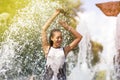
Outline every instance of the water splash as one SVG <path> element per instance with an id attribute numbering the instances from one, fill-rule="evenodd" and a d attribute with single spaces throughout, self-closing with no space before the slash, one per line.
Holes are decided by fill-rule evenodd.
<path id="1" fill-rule="evenodd" d="M 28 5 L 24 8 L 18 11 L 18 12 L 13 19 L 12 23 L 9 27 L 8 31 L 5 32 L 4 36 L 5 40 L 1 43 L 0 55 L 1 53 L 0 59 L 1 63 L 0 64 L 0 80 L 28 80 L 31 75 L 35 75 L 35 80 L 39 80 L 42 78 L 42 74 L 44 71 L 45 60 L 42 49 L 41 44 L 41 39 L 40 34 L 42 26 L 44 25 L 47 20 L 54 12 L 57 8 L 61 8 L 64 7 L 57 2 L 59 1 L 53 2 L 41 0 L 31 0 Z M 54 28 L 60 28 L 60 25 L 58 25 L 58 20 L 61 19 L 69 22 L 68 18 L 61 14 L 56 18 L 56 20 L 50 25 L 53 26 L 49 28 L 48 33 L 49 35 L 49 31 Z M 70 41 L 69 33 L 61 28 L 63 35 L 65 34 L 63 46 L 64 45 Z"/>
<path id="2" fill-rule="evenodd" d="M 107 57 L 110 57 L 110 62 L 109 59 L 105 57 L 105 58 L 101 55 L 103 54 L 99 54 L 100 60 L 100 62 L 93 66 L 92 67 L 91 61 L 93 57 L 93 55 L 91 53 L 91 45 L 90 41 L 91 39 L 89 34 L 89 30 L 87 30 L 87 27 L 90 25 L 88 25 L 84 22 L 82 21 L 84 21 L 84 17 L 81 17 L 83 16 L 81 15 L 85 13 L 81 13 L 78 15 L 80 16 L 80 20 L 77 20 L 81 22 L 80 23 L 77 28 L 77 29 L 83 36 L 83 38 L 79 46 L 80 48 L 80 52 L 78 54 L 77 63 L 76 63 L 77 65 L 73 68 L 72 69 L 72 70 L 69 76 L 68 75 L 68 80 L 116 80 L 115 77 L 114 68 L 112 67 L 114 67 L 112 63 L 112 59 L 111 61 L 112 57 L 111 56 L 113 56 L 116 52 L 114 45 L 114 39 L 112 39 L 111 48 L 113 50 L 110 52 L 114 54 L 111 54 L 113 55 L 109 54 L 110 56 Z"/>
<path id="3" fill-rule="evenodd" d="M 120 78 L 120 49 L 119 51 L 120 47 L 120 35 L 119 30 L 120 32 L 120 26 L 119 28 L 120 24 L 120 13 L 117 17 L 116 23 L 117 21 L 116 26 L 116 35 L 115 39 L 116 49 L 116 55 L 114 57 L 114 64 L 115 76 L 116 80 L 119 80 Z"/>
<path id="4" fill-rule="evenodd" d="M 80 49 L 80 52 L 78 53 L 77 62 L 76 66 L 72 69 L 71 73 L 68 77 L 68 80 L 92 80 L 93 74 L 92 73 L 92 69 L 91 62 L 90 62 L 92 58 L 91 52 L 91 48 L 90 37 L 89 32 L 87 28 L 87 26 L 84 21 L 80 18 L 79 21 L 80 23 L 77 27 L 77 29 L 83 36 L 82 40 L 79 45 Z"/>

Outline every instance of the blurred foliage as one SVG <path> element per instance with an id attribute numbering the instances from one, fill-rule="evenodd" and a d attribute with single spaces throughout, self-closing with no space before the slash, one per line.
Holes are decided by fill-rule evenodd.
<path id="1" fill-rule="evenodd" d="M 102 44 L 98 43 L 99 42 L 93 41 L 91 40 L 92 49 L 92 53 L 93 57 L 91 61 L 91 62 L 93 66 L 98 62 L 100 61 L 99 52 L 102 52 L 103 51 L 103 47 Z"/>
<path id="2" fill-rule="evenodd" d="M 0 0 L 0 13 L 6 12 L 10 14 L 12 18 L 15 14 L 16 14 L 17 10 L 23 8 L 27 5 L 30 0 Z"/>
<path id="3" fill-rule="evenodd" d="M 66 13 L 64 13 L 64 15 L 69 17 L 70 19 L 71 17 L 70 24 L 70 25 L 74 27 L 75 28 L 77 24 L 77 22 L 74 18 L 74 16 L 77 16 L 76 12 L 80 10 L 80 6 L 81 6 L 80 0 L 59 0 L 60 4 L 62 4 L 63 6 L 63 8 Z M 55 0 L 51 0 L 53 1 Z M 64 3 L 65 4 L 63 4 L 63 3 Z"/>
<path id="4" fill-rule="evenodd" d="M 104 70 L 102 71 L 100 71 L 96 72 L 96 73 L 93 80 L 106 80 L 106 71 Z"/>
<path id="5" fill-rule="evenodd" d="M 17 13 L 17 9 L 18 10 L 25 7 L 29 2 L 31 0 L 0 0 L 0 42 L 4 41 L 3 40 L 3 35 L 6 29 L 7 31 L 8 27 L 11 23 L 12 19 L 15 15 Z"/>

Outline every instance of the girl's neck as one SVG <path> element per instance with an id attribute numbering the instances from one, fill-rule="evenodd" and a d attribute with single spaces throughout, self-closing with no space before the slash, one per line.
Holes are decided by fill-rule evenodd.
<path id="1" fill-rule="evenodd" d="M 51 47 L 56 48 L 60 48 L 62 46 L 54 46 L 54 45 Z"/>

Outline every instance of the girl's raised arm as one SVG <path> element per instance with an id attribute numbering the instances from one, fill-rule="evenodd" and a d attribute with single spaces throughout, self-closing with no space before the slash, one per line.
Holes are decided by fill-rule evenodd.
<path id="1" fill-rule="evenodd" d="M 82 35 L 75 30 L 75 29 L 70 26 L 65 22 L 63 21 L 59 21 L 59 22 L 64 28 L 72 33 L 75 37 L 75 38 L 69 45 L 64 48 L 65 52 L 65 54 L 66 56 L 69 52 L 70 51 L 77 46 L 80 41 L 81 41 L 82 37 Z"/>
<path id="2" fill-rule="evenodd" d="M 51 17 L 51 19 L 50 17 L 42 28 L 41 35 L 42 40 L 42 44 L 43 50 L 45 54 L 46 57 L 50 46 L 48 42 L 47 37 L 46 31 L 50 25 L 56 17 L 60 12 L 60 9 L 57 9 L 53 14 Z"/>

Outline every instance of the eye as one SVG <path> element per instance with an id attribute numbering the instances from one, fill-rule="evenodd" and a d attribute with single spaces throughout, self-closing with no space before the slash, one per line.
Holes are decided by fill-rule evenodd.
<path id="1" fill-rule="evenodd" d="M 60 37 L 57 37 L 57 39 L 62 39 L 62 36 L 58 36 Z"/>
<path id="2" fill-rule="evenodd" d="M 62 36 L 59 36 L 60 39 L 62 39 Z"/>

